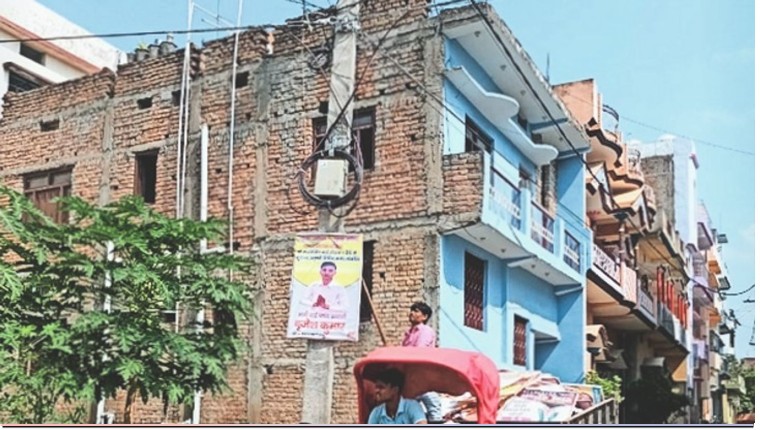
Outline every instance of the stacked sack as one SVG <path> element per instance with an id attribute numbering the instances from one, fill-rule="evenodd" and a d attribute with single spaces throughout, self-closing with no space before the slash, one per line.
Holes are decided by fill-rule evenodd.
<path id="1" fill-rule="evenodd" d="M 563 384 L 554 376 L 539 372 L 500 371 L 500 399 L 496 422 L 566 422 L 579 413 L 603 401 L 601 388 L 597 386 L 574 384 Z M 457 397 L 442 395 L 442 409 L 445 423 L 477 422 L 476 399 L 469 392 Z"/>

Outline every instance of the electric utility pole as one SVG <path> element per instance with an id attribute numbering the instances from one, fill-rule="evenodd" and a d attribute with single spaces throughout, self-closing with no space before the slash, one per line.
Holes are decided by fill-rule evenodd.
<path id="1" fill-rule="evenodd" d="M 328 126 L 335 122 L 333 129 L 325 144 L 327 149 L 340 148 L 347 150 L 351 140 L 351 132 L 353 104 L 351 99 L 354 91 L 356 62 L 356 35 L 355 30 L 358 26 L 360 4 L 354 0 L 340 0 L 337 5 L 338 11 L 333 49 L 327 122 Z M 329 424 L 331 419 L 332 397 L 334 378 L 334 342 L 309 340 L 307 348 L 301 420 L 305 423 L 316 424 Z M 319 229 L 323 232 L 343 232 L 343 221 L 331 215 L 328 209 L 319 209 Z"/>

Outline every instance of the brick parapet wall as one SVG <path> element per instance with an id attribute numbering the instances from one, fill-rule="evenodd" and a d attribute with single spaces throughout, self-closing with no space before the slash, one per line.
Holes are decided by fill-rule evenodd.
<path id="1" fill-rule="evenodd" d="M 478 151 L 444 155 L 443 160 L 444 199 L 443 210 L 446 215 L 469 213 L 480 213 L 483 203 L 482 199 L 484 183 L 483 158 L 482 153 Z"/>

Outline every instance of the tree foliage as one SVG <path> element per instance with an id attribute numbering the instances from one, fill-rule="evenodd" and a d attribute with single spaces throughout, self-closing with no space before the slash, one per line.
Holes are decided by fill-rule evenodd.
<path id="1" fill-rule="evenodd" d="M 246 259 L 226 253 L 200 253 L 200 240 L 220 240 L 225 232 L 225 223 L 214 220 L 206 222 L 165 217 L 135 197 L 127 197 L 101 208 L 75 197 L 65 197 L 58 202 L 72 221 L 56 225 L 21 194 L 0 187 L 0 231 L 0 357 L 0 411 L 16 422 L 40 423 L 63 419 L 55 410 L 56 401 L 75 404 L 115 395 L 120 390 L 127 390 L 125 421 L 129 422 L 135 398 L 161 397 L 165 405 L 190 402 L 196 390 L 218 392 L 226 388 L 225 366 L 241 357 L 245 345 L 239 338 L 237 322 L 251 312 L 246 287 L 240 278 L 251 269 Z M 177 303 L 190 310 L 206 309 L 214 318 L 205 318 L 202 325 L 187 323 L 195 320 L 185 313 L 179 325 L 166 322 L 166 309 L 174 309 Z M 104 302 L 110 302 L 110 311 L 104 310 Z"/>
<path id="2" fill-rule="evenodd" d="M 739 398 L 738 413 L 754 412 L 755 408 L 755 380 L 754 367 L 745 367 L 732 355 L 730 355 L 725 358 L 729 376 L 731 381 L 744 385 L 745 393 L 741 394 Z"/>
<path id="3" fill-rule="evenodd" d="M 590 370 L 585 377 L 585 383 L 592 385 L 599 385 L 601 388 L 605 399 L 614 398 L 619 403 L 622 399 L 621 392 L 622 380 L 618 375 L 612 375 L 606 378 L 593 370 Z"/>
<path id="4" fill-rule="evenodd" d="M 663 368 L 654 368 L 643 372 L 641 378 L 631 382 L 625 393 L 626 418 L 629 423 L 644 424 L 663 424 L 676 413 L 684 414 L 683 408 L 690 404 L 690 400 L 687 396 L 673 392 L 674 384 L 669 374 Z"/>

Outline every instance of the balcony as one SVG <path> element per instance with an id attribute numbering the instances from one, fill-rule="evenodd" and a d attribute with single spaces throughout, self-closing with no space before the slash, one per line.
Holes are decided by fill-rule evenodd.
<path id="1" fill-rule="evenodd" d="M 655 336 L 651 339 L 655 350 L 660 350 L 662 354 L 676 353 L 678 355 L 683 355 L 688 354 L 688 347 L 691 343 L 687 338 L 686 331 L 679 321 L 665 304 L 661 302 L 656 302 L 658 330 L 654 332 Z"/>
<path id="2" fill-rule="evenodd" d="M 624 297 L 626 301 L 636 304 L 638 296 L 637 293 L 637 286 L 638 280 L 636 272 L 631 268 L 626 265 L 621 265 L 621 283 Z"/>
<path id="3" fill-rule="evenodd" d="M 640 286 L 637 290 L 637 309 L 646 317 L 653 323 L 657 321 L 657 317 L 655 311 L 655 303 L 653 298 L 650 293 Z"/>
<path id="4" fill-rule="evenodd" d="M 658 301 L 657 306 L 658 311 L 657 320 L 659 325 L 670 335 L 675 339 L 678 340 L 678 336 L 676 332 L 678 325 L 673 315 L 664 303 Z"/>
<path id="5" fill-rule="evenodd" d="M 451 223 L 452 233 L 506 261 L 510 268 L 520 267 L 551 284 L 558 286 L 585 284 L 585 249 L 589 242 L 590 233 L 581 222 L 580 218 L 568 212 L 567 208 L 560 207 L 555 215 L 550 214 L 534 201 L 532 190 L 527 187 L 519 187 L 520 180 L 518 170 L 498 153 L 472 153 L 446 154 L 443 161 L 444 185 L 444 223 Z M 465 228 L 455 228 L 464 223 L 469 225 Z"/>
<path id="6" fill-rule="evenodd" d="M 623 291 L 619 281 L 620 277 L 620 266 L 612 256 L 603 248 L 595 244 L 592 245 L 593 261 L 593 270 L 597 271 L 601 271 L 601 277 L 605 279 L 610 286 L 622 295 Z"/>
<path id="7" fill-rule="evenodd" d="M 517 229 L 521 228 L 520 190 L 500 174 L 493 172 L 493 182 L 489 186 L 490 201 L 489 202 L 489 209 L 498 216 L 501 220 Z"/>
<path id="8" fill-rule="evenodd" d="M 661 261 L 666 258 L 670 260 L 670 264 L 676 266 L 684 266 L 686 261 L 683 242 L 663 210 L 655 216 L 651 231 L 652 233 L 644 237 L 647 245 L 643 247 L 643 252 L 649 261 Z"/>
<path id="9" fill-rule="evenodd" d="M 626 302 L 633 304 L 638 302 L 637 288 L 638 278 L 636 271 L 624 264 L 619 264 L 614 257 L 609 254 L 605 249 L 595 244 L 592 244 L 593 260 L 593 268 L 597 273 L 609 286 L 620 294 Z"/>

